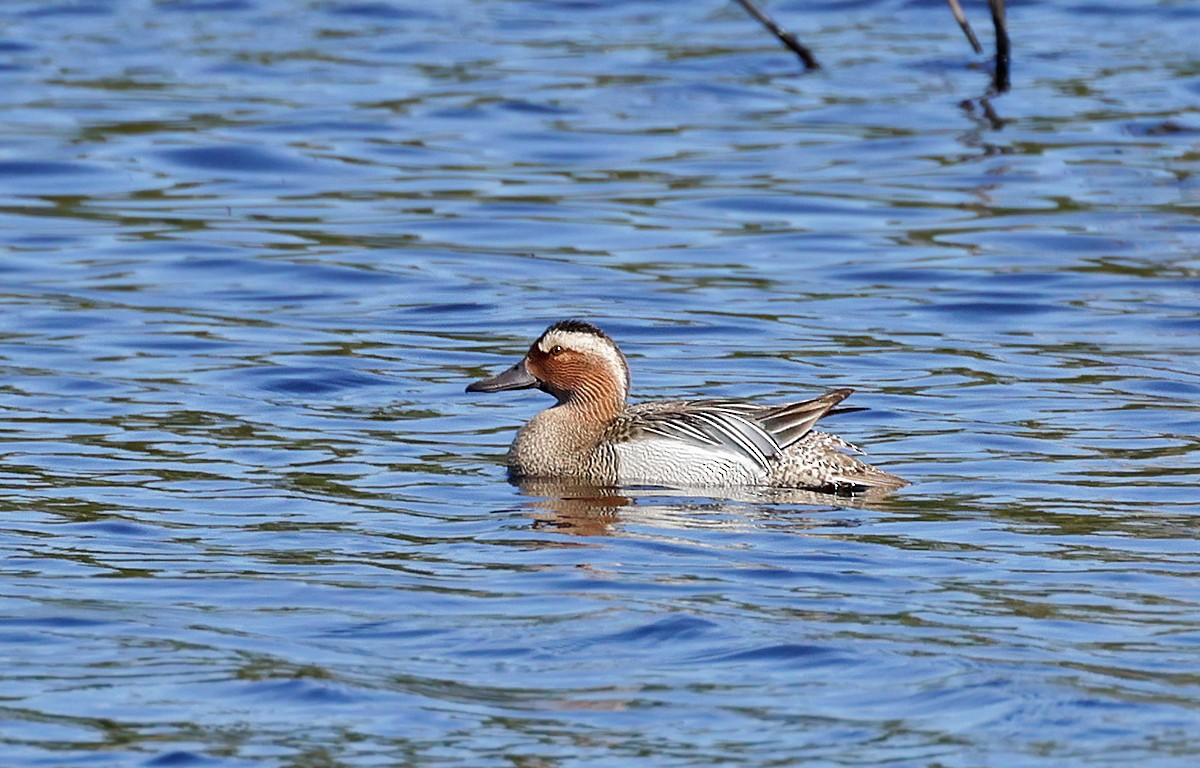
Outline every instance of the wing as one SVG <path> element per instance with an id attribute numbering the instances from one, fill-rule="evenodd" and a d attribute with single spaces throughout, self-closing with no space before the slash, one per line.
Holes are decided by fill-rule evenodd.
<path id="1" fill-rule="evenodd" d="M 631 407 L 621 431 L 624 439 L 634 439 L 640 434 L 648 434 L 697 446 L 728 451 L 765 471 L 770 471 L 770 466 L 787 448 L 810 432 L 816 422 L 852 393 L 852 389 L 838 389 L 814 399 L 780 406 L 765 406 L 730 400 L 714 400 L 651 402 Z"/>
<path id="2" fill-rule="evenodd" d="M 755 416 L 763 411 L 762 407 L 730 401 L 708 400 L 704 401 L 681 401 L 648 403 L 630 408 L 627 439 L 634 439 L 640 434 L 647 434 L 703 447 L 725 450 L 749 461 L 764 471 L 768 471 L 771 461 L 781 453 L 782 446 Z"/>

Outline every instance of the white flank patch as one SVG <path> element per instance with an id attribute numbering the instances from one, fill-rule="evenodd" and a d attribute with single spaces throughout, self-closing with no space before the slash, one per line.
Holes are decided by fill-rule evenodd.
<path id="1" fill-rule="evenodd" d="M 697 446 L 681 441 L 657 437 L 643 437 L 615 445 L 618 462 L 618 481 L 623 484 L 645 483 L 672 486 L 736 486 L 761 484 L 767 480 L 767 472 L 747 457 L 730 450 Z"/>

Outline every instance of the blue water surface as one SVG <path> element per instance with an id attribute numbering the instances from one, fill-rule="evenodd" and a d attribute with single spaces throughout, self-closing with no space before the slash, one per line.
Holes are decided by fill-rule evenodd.
<path id="1" fill-rule="evenodd" d="M 0 759 L 4 766 L 367 766 L 371 765 L 1194 766 L 1200 753 L 1200 218 L 1200 8 L 1171 0 L 1013 4 L 1013 91 L 992 93 L 988 57 L 973 54 L 941 1 L 771 2 L 766 8 L 814 49 L 824 67 L 809 73 L 733 3 L 716 0 L 365 2 L 258 0 L 11 1 L 0 6 Z M 502 458 L 516 427 L 551 401 L 539 392 L 466 395 L 465 384 L 512 364 L 548 323 L 570 316 L 599 322 L 628 353 L 638 397 L 721 396 L 781 403 L 849 385 L 863 411 L 837 417 L 836 430 L 913 485 L 883 500 L 627 489 L 594 494 L 508 484 Z M 965 8 L 990 46 L 985 4 Z"/>

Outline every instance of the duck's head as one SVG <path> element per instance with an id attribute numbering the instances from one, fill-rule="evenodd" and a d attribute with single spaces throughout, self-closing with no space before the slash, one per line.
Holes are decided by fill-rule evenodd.
<path id="1" fill-rule="evenodd" d="M 564 320 L 551 325 L 532 345 L 523 359 L 499 375 L 474 382 L 465 389 L 469 392 L 492 392 L 536 387 L 555 396 L 560 403 L 616 404 L 618 408 L 624 404 L 630 390 L 630 375 L 626 360 L 614 341 L 597 326 L 577 320 Z"/>

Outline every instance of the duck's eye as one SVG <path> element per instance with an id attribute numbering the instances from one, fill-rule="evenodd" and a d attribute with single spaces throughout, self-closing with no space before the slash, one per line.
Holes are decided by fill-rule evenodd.
<path id="1" fill-rule="evenodd" d="M 561 354 L 565 351 L 563 347 L 559 345 L 554 345 L 548 353 L 552 356 L 557 356 Z"/>

